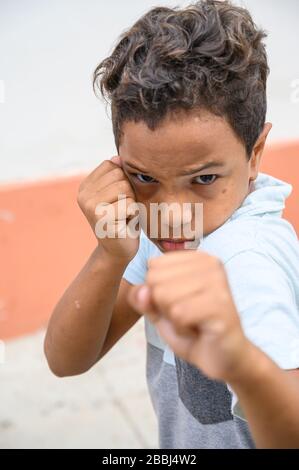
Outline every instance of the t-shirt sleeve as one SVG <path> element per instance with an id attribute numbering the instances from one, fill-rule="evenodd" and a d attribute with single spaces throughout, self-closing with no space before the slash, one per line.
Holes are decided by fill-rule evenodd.
<path id="1" fill-rule="evenodd" d="M 224 264 L 233 296 L 240 317 L 243 330 L 248 339 L 264 352 L 283 369 L 294 369 L 299 367 L 299 313 L 295 295 L 294 287 L 284 271 L 274 259 L 263 253 L 248 250 L 233 256 L 229 261 Z"/>
<path id="2" fill-rule="evenodd" d="M 141 229 L 140 237 L 139 248 L 134 258 L 130 262 L 127 266 L 123 274 L 123 278 L 127 280 L 130 284 L 141 284 L 145 282 L 145 276 L 147 271 L 148 247 L 146 236 Z"/>
<path id="3" fill-rule="evenodd" d="M 294 288 L 283 269 L 269 256 L 249 249 L 233 256 L 225 265 L 226 270 L 234 301 L 240 317 L 244 333 L 248 339 L 265 353 L 280 367 L 284 369 L 295 369 L 299 367 L 299 313 L 295 296 Z M 237 396 L 231 387 L 227 384 L 232 396 L 231 410 L 233 415 L 246 420 Z"/>

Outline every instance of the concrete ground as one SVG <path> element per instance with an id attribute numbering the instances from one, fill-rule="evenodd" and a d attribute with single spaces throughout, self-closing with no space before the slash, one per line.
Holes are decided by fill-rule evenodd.
<path id="1" fill-rule="evenodd" d="M 144 321 L 142 317 L 113 348 L 88 372 L 79 376 L 59 378 L 50 373 L 43 351 L 43 340 L 45 332 L 43 329 L 32 335 L 5 343 L 5 360 L 0 366 L 0 448 L 154 448 L 158 448 L 157 422 L 147 389 L 145 373 L 146 346 L 144 330 Z"/>

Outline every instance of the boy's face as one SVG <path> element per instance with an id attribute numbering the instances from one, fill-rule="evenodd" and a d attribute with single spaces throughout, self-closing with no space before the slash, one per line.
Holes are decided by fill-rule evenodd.
<path id="1" fill-rule="evenodd" d="M 244 199 L 253 188 L 250 178 L 256 178 L 258 171 L 258 162 L 254 155 L 248 162 L 244 144 L 238 139 L 225 119 L 202 110 L 199 118 L 194 112 L 183 113 L 181 119 L 167 118 L 155 131 L 151 131 L 144 122 L 124 122 L 119 150 L 123 169 L 135 192 L 137 202 L 143 203 L 147 210 L 147 236 L 164 252 L 175 248 L 174 244 L 162 242 L 160 217 L 158 227 L 158 236 L 154 238 L 150 236 L 149 203 L 178 203 L 182 209 L 182 203 L 202 203 L 203 215 L 203 225 L 201 235 L 206 236 L 224 223 L 242 203 Z M 169 239 L 177 238 L 184 239 L 183 226 L 180 237 L 174 236 L 172 223 L 175 224 L 175 217 L 169 218 Z M 194 230 L 194 215 L 191 215 L 192 220 L 191 226 Z M 184 248 L 184 245 L 176 245 L 176 249 Z M 182 225 L 186 222 L 182 218 Z"/>

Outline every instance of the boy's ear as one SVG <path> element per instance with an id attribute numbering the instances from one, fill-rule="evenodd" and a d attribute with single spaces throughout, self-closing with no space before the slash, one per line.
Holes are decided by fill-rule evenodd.
<path id="1" fill-rule="evenodd" d="M 264 126 L 263 130 L 259 136 L 253 148 L 250 160 L 250 180 L 255 180 L 258 174 L 261 159 L 265 145 L 267 137 L 272 127 L 272 123 L 268 122 L 266 122 Z"/>

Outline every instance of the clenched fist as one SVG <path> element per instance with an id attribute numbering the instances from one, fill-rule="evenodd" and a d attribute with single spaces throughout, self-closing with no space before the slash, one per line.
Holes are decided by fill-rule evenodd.
<path id="1" fill-rule="evenodd" d="M 230 289 L 224 267 L 218 258 L 200 250 L 194 252 L 181 250 L 176 252 L 168 252 L 162 256 L 149 259 L 145 285 L 135 286 L 131 289 L 128 300 L 133 307 L 142 314 L 147 315 L 150 321 L 154 324 L 162 338 L 178 356 L 202 369 L 211 378 L 228 381 L 237 374 L 245 354 L 249 351 L 249 341 L 245 338 Z"/>
<path id="2" fill-rule="evenodd" d="M 135 232 L 136 237 L 131 237 L 131 232 L 128 231 L 128 225 L 133 216 L 138 217 L 138 207 L 136 204 L 135 193 L 121 166 L 121 157 L 115 156 L 109 160 L 105 160 L 83 180 L 79 188 L 77 199 L 78 203 L 94 232 L 96 232 L 97 223 L 101 222 L 102 217 L 105 217 L 105 221 L 107 228 L 107 233 L 104 237 L 98 238 L 98 242 L 109 256 L 129 262 L 134 257 L 138 250 L 139 244 L 139 235 L 137 229 Z M 121 194 L 122 200 L 118 200 Z"/>

